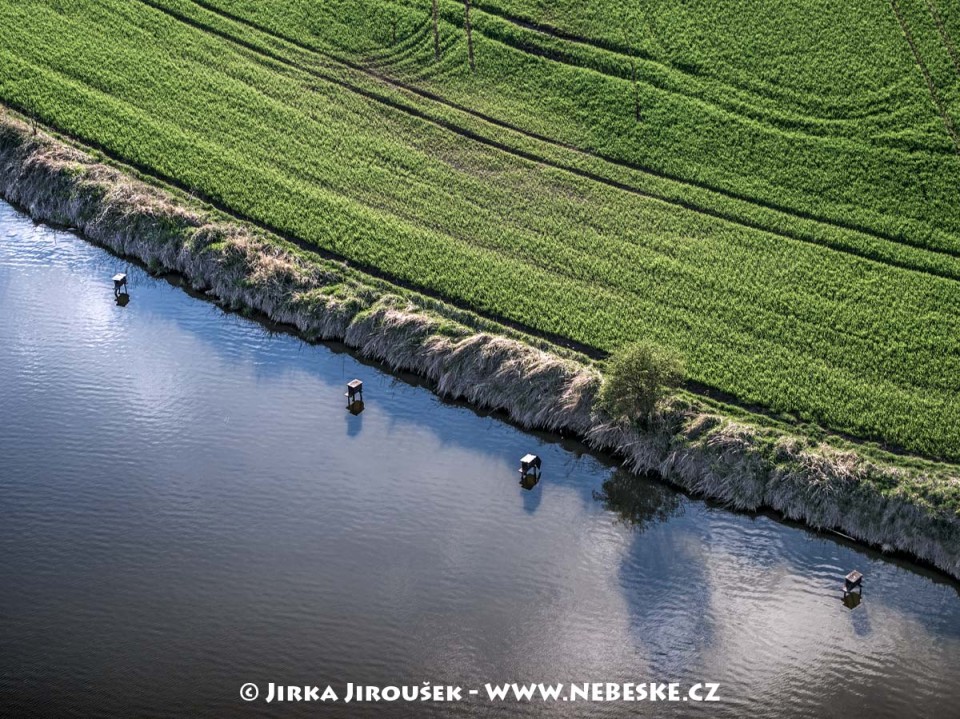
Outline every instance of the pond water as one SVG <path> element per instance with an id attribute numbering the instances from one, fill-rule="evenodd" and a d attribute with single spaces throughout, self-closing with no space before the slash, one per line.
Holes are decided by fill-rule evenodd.
<path id="1" fill-rule="evenodd" d="M 733 513 L 646 480 L 630 480 L 574 442 L 523 432 L 494 417 L 440 400 L 425 388 L 359 361 L 341 348 L 309 345 L 221 309 L 65 232 L 38 226 L 3 203 L 0 222 L 0 716 L 39 716 L 560 716 L 891 717 L 960 715 L 960 598 L 956 584 L 935 573 L 766 517 Z M 719 703 L 488 701 L 485 683 L 640 682 L 719 683 Z M 464 686 L 462 703 L 266 704 L 267 683 L 326 686 L 419 684 L 426 681 Z M 841 602 L 842 576 L 855 567 L 866 574 L 864 601 L 852 611 Z M 529 492 L 518 485 L 518 458 L 531 451 L 543 457 L 543 480 Z M 345 410 L 345 383 L 356 376 L 364 380 L 365 410 L 356 417 Z M 116 304 L 110 278 L 117 270 L 129 273 L 130 303 Z M 239 691 L 247 681 L 259 685 L 260 699 L 246 704 Z M 614 502 L 597 498 L 606 483 Z"/>

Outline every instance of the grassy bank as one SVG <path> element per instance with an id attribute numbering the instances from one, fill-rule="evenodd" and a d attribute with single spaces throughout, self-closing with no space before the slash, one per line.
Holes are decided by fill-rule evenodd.
<path id="1" fill-rule="evenodd" d="M 184 196 L 144 183 L 9 116 L 0 123 L 0 195 L 30 212 L 35 218 L 74 227 L 90 239 L 124 255 L 136 257 L 157 270 L 175 271 L 228 306 L 253 308 L 311 338 L 342 339 L 361 354 L 428 378 L 441 395 L 463 398 L 479 407 L 500 410 L 521 426 L 576 434 L 597 449 L 614 452 L 635 472 L 655 471 L 676 485 L 743 509 L 771 508 L 816 527 L 834 528 L 863 541 L 912 554 L 960 578 L 960 482 L 954 467 L 915 460 L 899 467 L 771 427 L 754 425 L 715 413 L 685 392 L 662 401 L 644 430 L 627 422 L 613 422 L 596 407 L 602 376 L 595 366 L 507 336 L 476 330 L 486 324 L 446 305 L 365 278 L 341 263 L 323 260 L 257 228 L 233 220 Z"/>
<path id="2" fill-rule="evenodd" d="M 845 33 L 821 64 L 825 96 L 813 91 L 815 68 L 797 69 L 778 91 L 764 78 L 776 71 L 755 47 L 743 57 L 758 64 L 755 83 L 711 54 L 691 58 L 668 36 L 669 53 L 644 40 L 618 40 L 598 16 L 582 19 L 573 3 L 557 16 L 553 33 L 520 2 L 478 3 L 475 14 L 477 73 L 466 70 L 461 5 L 441 1 L 441 61 L 434 63 L 427 7 L 413 2 L 251 2 L 167 0 L 30 1 L 0 4 L 0 99 L 114 158 L 318 252 L 492 318 L 588 348 L 598 357 L 636 339 L 651 340 L 684 356 L 693 390 L 716 391 L 732 404 L 761 408 L 785 423 L 806 423 L 926 457 L 960 461 L 960 203 L 960 161 L 892 11 L 881 4 L 863 11 L 860 29 L 876 38 L 872 56 L 884 61 L 843 73 L 853 47 Z M 948 110 L 953 96 L 930 27 L 913 34 Z M 642 123 L 633 115 L 632 61 L 641 62 Z M 823 2 L 789 15 L 789 27 L 804 25 Z M 899 1 L 908 24 L 920 27 L 911 4 Z M 653 25 L 674 23 L 666 4 Z M 828 13 L 836 34 L 845 26 Z"/>

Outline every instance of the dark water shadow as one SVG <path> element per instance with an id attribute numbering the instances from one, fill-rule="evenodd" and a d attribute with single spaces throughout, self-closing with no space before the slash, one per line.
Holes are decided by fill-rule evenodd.
<path id="1" fill-rule="evenodd" d="M 605 509 L 617 516 L 618 522 L 642 534 L 649 526 L 668 521 L 671 517 L 683 515 L 684 509 L 684 495 L 651 476 L 639 477 L 620 467 L 604 482 L 600 491 L 593 490 L 593 498 L 602 504 Z"/>

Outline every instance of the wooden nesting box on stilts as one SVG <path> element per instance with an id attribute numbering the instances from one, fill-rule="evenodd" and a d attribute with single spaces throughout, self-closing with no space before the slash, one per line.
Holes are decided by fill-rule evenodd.
<path id="1" fill-rule="evenodd" d="M 357 405 L 362 407 L 363 401 L 363 382 L 357 378 L 347 383 L 347 391 L 345 395 L 347 398 L 347 408 L 350 409 Z"/>
<path id="2" fill-rule="evenodd" d="M 521 475 L 520 484 L 525 490 L 532 490 L 539 483 L 542 460 L 537 456 L 532 454 L 528 454 L 521 458 L 519 471 Z"/>
<path id="3" fill-rule="evenodd" d="M 861 572 L 854 570 L 849 573 L 845 578 L 844 585 L 844 596 L 847 596 L 856 590 L 862 595 L 862 589 L 863 576 Z"/>
<path id="4" fill-rule="evenodd" d="M 522 476 L 532 475 L 538 477 L 540 476 L 542 462 L 541 458 L 536 455 L 528 454 L 520 459 L 520 472 Z"/>

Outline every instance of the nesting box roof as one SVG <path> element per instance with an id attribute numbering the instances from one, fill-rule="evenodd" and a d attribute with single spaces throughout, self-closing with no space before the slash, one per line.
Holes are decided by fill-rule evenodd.
<path id="1" fill-rule="evenodd" d="M 521 463 L 526 464 L 532 463 L 538 459 L 537 455 L 528 454 L 521 458 Z"/>
<path id="2" fill-rule="evenodd" d="M 126 277 L 126 275 L 122 273 L 115 274 L 112 278 L 114 282 L 118 282 L 123 281 Z"/>
<path id="3" fill-rule="evenodd" d="M 347 386 L 352 389 L 357 389 L 362 387 L 362 381 L 358 379 L 353 379 L 355 380 L 349 381 Z"/>
<path id="4" fill-rule="evenodd" d="M 846 581 L 850 583 L 854 583 L 862 579 L 863 577 L 862 573 L 856 570 L 849 573 L 846 577 Z"/>

